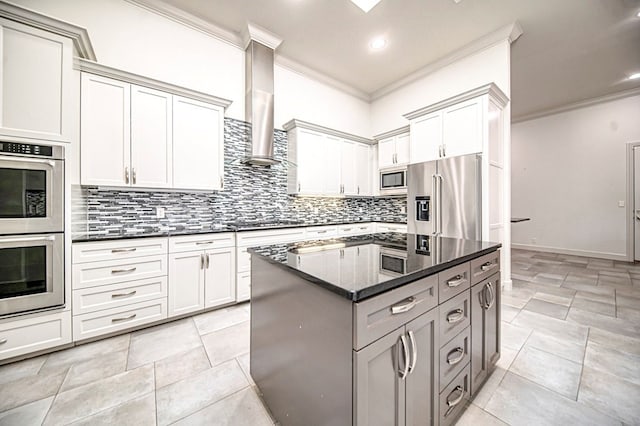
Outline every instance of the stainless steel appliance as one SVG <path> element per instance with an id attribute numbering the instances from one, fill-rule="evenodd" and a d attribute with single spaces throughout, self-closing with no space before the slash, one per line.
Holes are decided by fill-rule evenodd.
<path id="1" fill-rule="evenodd" d="M 407 167 L 399 168 L 380 170 L 380 195 L 402 195 L 407 193 Z"/>
<path id="2" fill-rule="evenodd" d="M 0 142 L 0 316 L 9 315 L 36 310 L 64 305 L 64 147 L 55 146 Z"/>
<path id="3" fill-rule="evenodd" d="M 379 272 L 387 275 L 396 276 L 406 275 L 407 271 L 407 254 L 406 250 L 400 250 L 384 247 L 380 247 L 379 258 Z"/>
<path id="4" fill-rule="evenodd" d="M 408 189 L 407 208 L 409 233 L 427 235 L 438 235 L 470 239 L 481 240 L 482 215 L 481 178 L 481 155 L 476 154 L 441 159 L 434 161 L 409 165 L 407 171 Z"/>

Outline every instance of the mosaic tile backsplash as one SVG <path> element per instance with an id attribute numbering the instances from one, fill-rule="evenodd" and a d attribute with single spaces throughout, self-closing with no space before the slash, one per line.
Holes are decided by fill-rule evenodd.
<path id="1" fill-rule="evenodd" d="M 73 230 L 77 232 L 121 232 L 128 229 L 164 226 L 168 227 L 179 226 L 197 229 L 215 224 L 225 224 L 241 221 L 263 221 L 296 220 L 314 223 L 363 220 L 406 221 L 406 198 L 339 198 L 295 197 L 287 194 L 287 133 L 281 130 L 274 130 L 275 157 L 281 163 L 267 167 L 255 167 L 242 163 L 250 143 L 250 124 L 239 120 L 226 118 L 225 123 L 224 189 L 214 193 L 158 192 L 102 189 L 93 187 L 74 187 L 72 206 Z M 165 207 L 165 218 L 156 219 L 156 207 Z"/>

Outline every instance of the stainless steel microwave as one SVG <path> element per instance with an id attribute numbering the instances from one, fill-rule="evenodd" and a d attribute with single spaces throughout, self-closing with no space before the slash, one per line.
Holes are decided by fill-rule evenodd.
<path id="1" fill-rule="evenodd" d="M 407 167 L 399 168 L 380 170 L 380 195 L 401 195 L 407 193 Z"/>

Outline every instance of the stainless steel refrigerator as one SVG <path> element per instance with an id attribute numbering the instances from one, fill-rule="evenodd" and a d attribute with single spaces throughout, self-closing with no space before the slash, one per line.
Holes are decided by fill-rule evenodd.
<path id="1" fill-rule="evenodd" d="M 408 232 L 425 235 L 441 235 L 447 237 L 482 240 L 482 216 L 481 154 L 473 154 L 410 165 L 407 170 L 407 180 L 408 192 L 407 196 Z"/>

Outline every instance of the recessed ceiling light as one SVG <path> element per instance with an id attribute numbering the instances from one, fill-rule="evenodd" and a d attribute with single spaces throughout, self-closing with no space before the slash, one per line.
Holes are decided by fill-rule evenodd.
<path id="1" fill-rule="evenodd" d="M 640 77 L 640 73 L 635 73 L 630 75 L 629 75 L 628 79 L 630 80 L 639 79 Z"/>
<path id="2" fill-rule="evenodd" d="M 368 12 L 380 2 L 382 0 L 351 0 L 353 3 L 366 13 Z"/>
<path id="3" fill-rule="evenodd" d="M 640 18 L 640 12 L 638 12 L 636 16 Z"/>
<path id="4" fill-rule="evenodd" d="M 384 37 L 380 36 L 371 40 L 369 44 L 370 48 L 374 50 L 380 50 L 387 46 L 387 41 Z"/>

